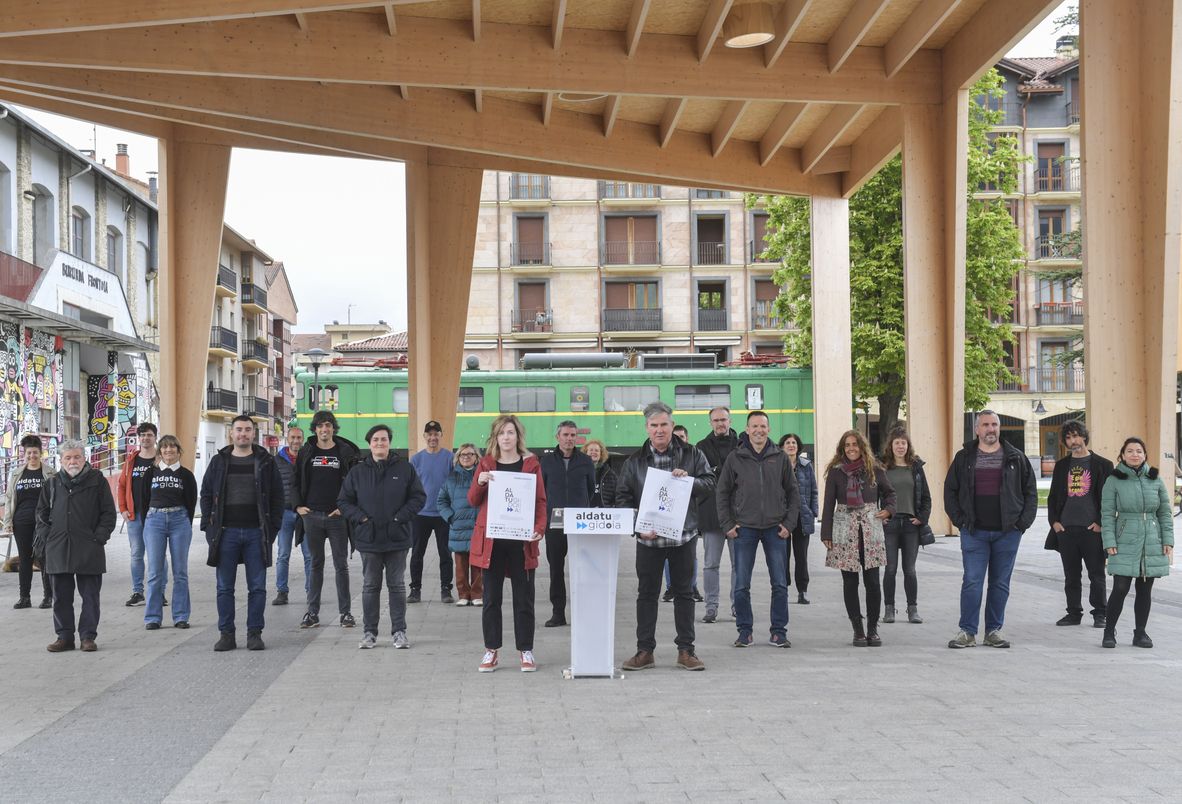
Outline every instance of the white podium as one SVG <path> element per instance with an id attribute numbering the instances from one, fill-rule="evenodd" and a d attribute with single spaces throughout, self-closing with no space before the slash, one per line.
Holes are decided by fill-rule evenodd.
<path id="1" fill-rule="evenodd" d="M 614 664 L 614 636 L 616 591 L 621 536 L 632 533 L 633 509 L 568 509 L 563 510 L 563 528 L 568 538 L 568 556 L 571 586 L 571 666 L 565 675 L 569 678 L 592 677 L 619 677 Z"/>

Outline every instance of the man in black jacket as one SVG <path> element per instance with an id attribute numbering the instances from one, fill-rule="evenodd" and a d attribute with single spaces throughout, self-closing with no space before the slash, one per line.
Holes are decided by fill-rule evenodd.
<path id="1" fill-rule="evenodd" d="M 720 568 L 723 549 L 725 544 L 731 569 L 731 579 L 729 598 L 733 612 L 735 581 L 733 543 L 727 539 L 719 523 L 715 493 L 712 493 L 699 504 L 699 523 L 704 547 L 703 584 L 705 612 L 701 622 L 710 624 L 716 621 L 720 598 Z M 731 427 L 730 410 L 725 407 L 716 407 L 709 412 L 712 432 L 696 444 L 705 456 L 709 466 L 716 476 L 730 454 L 738 445 L 738 437 Z"/>
<path id="2" fill-rule="evenodd" d="M 1089 597 L 1094 628 L 1103 628 L 1106 623 L 1106 600 L 1105 554 L 1100 533 L 1101 493 L 1106 480 L 1113 470 L 1113 463 L 1088 450 L 1089 433 L 1081 421 L 1068 421 L 1061 427 L 1061 440 L 1071 453 L 1056 462 L 1048 499 L 1048 518 L 1064 570 L 1067 614 L 1056 622 L 1058 626 L 1078 625 L 1083 621 L 1081 567 L 1086 564 L 1090 584 Z"/>
<path id="3" fill-rule="evenodd" d="M 57 653 L 74 649 L 75 623 L 73 604 L 75 587 L 81 596 L 81 611 L 77 622 L 81 651 L 95 652 L 100 610 L 100 595 L 102 576 L 105 572 L 105 547 L 116 524 L 116 510 L 113 496 L 106 478 L 87 464 L 84 455 L 85 446 L 82 441 L 68 440 L 61 444 L 59 452 L 62 471 L 45 481 L 38 503 L 34 554 L 40 556 L 42 565 L 49 578 L 53 597 L 53 621 L 57 639 L 46 647 L 48 651 Z"/>
<path id="4" fill-rule="evenodd" d="M 248 593 L 247 616 L 247 647 L 251 650 L 264 650 L 262 634 L 266 601 L 266 568 L 271 565 L 272 545 L 282 524 L 285 497 L 282 477 L 273 457 L 262 447 L 254 444 L 255 426 L 249 415 L 241 414 L 231 421 L 232 445 L 221 449 L 212 458 L 203 476 L 200 497 L 201 519 L 200 526 L 209 544 L 207 564 L 216 568 L 219 639 L 213 650 L 221 652 L 236 649 L 235 616 L 235 588 L 238 564 L 244 564 Z"/>
<path id="5" fill-rule="evenodd" d="M 554 509 L 590 507 L 595 488 L 595 467 L 591 459 L 575 448 L 578 431 L 576 423 L 568 420 L 559 424 L 556 434 L 557 446 L 550 452 L 543 455 L 540 462 L 546 492 L 547 512 L 547 524 L 551 523 Z M 544 623 L 546 628 L 567 625 L 565 614 L 567 595 L 564 573 L 568 549 L 567 538 L 562 528 L 548 527 L 546 534 L 546 553 L 550 571 L 550 599 L 552 606 L 552 617 Z"/>
<path id="6" fill-rule="evenodd" d="M 1022 535 L 1032 524 L 1037 512 L 1037 491 L 1032 468 L 1024 453 L 1000 440 L 1000 420 L 996 413 L 986 410 L 979 412 L 975 429 L 977 438 L 956 454 L 946 477 L 944 493 L 945 510 L 959 531 L 964 569 L 960 601 L 960 631 L 948 644 L 950 648 L 975 647 L 980 617 L 981 600 L 986 574 L 989 578 L 985 610 L 985 645 L 998 648 L 1011 647 L 1002 633 L 1011 577 Z"/>
<path id="7" fill-rule="evenodd" d="M 297 426 L 287 427 L 286 445 L 278 450 L 275 457 L 276 465 L 279 469 L 284 482 L 285 502 L 283 521 L 276 544 L 277 552 L 275 561 L 276 573 L 276 598 L 272 601 L 272 605 L 287 605 L 289 601 L 289 572 L 290 558 L 298 517 L 295 511 L 295 464 L 296 458 L 305 441 L 303 430 Z M 309 587 L 311 572 L 311 557 L 308 540 L 301 540 L 300 545 L 304 560 L 305 576 L 304 582 L 306 595 Z"/>
<path id="8" fill-rule="evenodd" d="M 413 541 L 411 522 L 426 502 L 426 494 L 413 466 L 391 452 L 391 430 L 387 425 L 379 424 L 370 429 L 366 436 L 371 454 L 347 476 L 342 486 L 337 503 L 339 510 L 354 526 L 356 548 L 361 554 L 364 580 L 362 594 L 364 632 L 359 649 L 375 648 L 381 607 L 381 587 L 384 572 L 389 599 L 393 648 L 404 649 L 411 647 L 407 638 L 405 573 L 408 553 Z"/>

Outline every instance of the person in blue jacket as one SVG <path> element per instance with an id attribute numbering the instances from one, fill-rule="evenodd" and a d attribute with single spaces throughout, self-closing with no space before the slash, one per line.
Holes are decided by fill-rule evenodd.
<path id="1" fill-rule="evenodd" d="M 454 557 L 457 597 L 456 606 L 482 606 L 482 569 L 471 564 L 470 557 L 471 536 L 476 522 L 477 510 L 468 503 L 467 495 L 475 473 L 475 468 L 480 456 L 475 444 L 465 442 L 456 452 L 455 465 L 439 490 L 436 506 L 440 516 L 447 524 L 449 529 L 448 546 Z"/>

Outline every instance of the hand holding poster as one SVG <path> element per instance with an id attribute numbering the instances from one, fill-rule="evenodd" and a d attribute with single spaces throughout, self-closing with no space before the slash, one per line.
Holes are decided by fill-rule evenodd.
<path id="1" fill-rule="evenodd" d="M 528 541 L 533 538 L 536 489 L 537 478 L 534 474 L 502 471 L 498 470 L 491 473 L 486 504 L 488 508 L 486 534 L 491 539 L 508 539 Z"/>
<path id="2" fill-rule="evenodd" d="M 648 467 L 634 529 L 639 533 L 655 532 L 657 536 L 679 542 L 684 541 L 683 529 L 692 495 L 694 479 L 688 476 L 674 477 L 670 472 Z"/>

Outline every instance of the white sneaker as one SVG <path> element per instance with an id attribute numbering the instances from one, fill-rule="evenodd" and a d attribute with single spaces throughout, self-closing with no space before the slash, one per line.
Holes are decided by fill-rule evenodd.
<path id="1" fill-rule="evenodd" d="M 410 649 L 410 644 L 404 631 L 398 631 L 393 634 L 392 644 L 395 649 Z"/>
<path id="2" fill-rule="evenodd" d="M 521 672 L 532 672 L 536 671 L 536 663 L 532 651 L 521 651 Z"/>
<path id="3" fill-rule="evenodd" d="M 468 599 L 460 598 L 456 600 L 455 605 L 457 607 L 463 607 L 471 605 L 471 603 Z"/>
<path id="4" fill-rule="evenodd" d="M 377 644 L 376 635 L 369 633 L 365 633 L 359 645 L 359 649 L 371 649 L 375 648 Z"/>
<path id="5" fill-rule="evenodd" d="M 474 598 L 471 605 L 479 607 L 483 606 L 483 600 L 480 598 Z"/>

